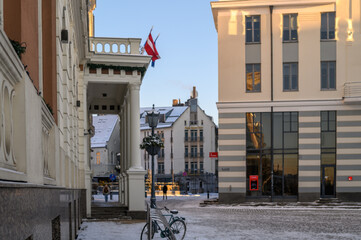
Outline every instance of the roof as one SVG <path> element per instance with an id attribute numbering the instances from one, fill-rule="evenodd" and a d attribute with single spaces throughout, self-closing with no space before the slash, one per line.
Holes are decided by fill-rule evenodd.
<path id="1" fill-rule="evenodd" d="M 178 119 L 187 109 L 190 106 L 176 106 L 172 107 L 159 107 L 155 108 L 155 111 L 158 111 L 161 115 L 164 114 L 165 120 L 164 122 L 159 122 L 157 126 L 157 129 L 162 128 L 167 128 L 172 126 Z M 147 112 L 153 110 L 151 109 L 153 108 L 150 107 L 146 108 L 140 108 L 140 130 L 143 130 L 150 129 L 149 125 L 145 121 L 145 117 L 147 114 Z"/>
<path id="2" fill-rule="evenodd" d="M 95 129 L 95 134 L 91 139 L 91 148 L 101 147 L 105 147 L 107 144 L 115 127 L 118 120 L 118 116 L 116 115 L 103 115 L 99 116 L 93 116 L 93 125 Z"/>

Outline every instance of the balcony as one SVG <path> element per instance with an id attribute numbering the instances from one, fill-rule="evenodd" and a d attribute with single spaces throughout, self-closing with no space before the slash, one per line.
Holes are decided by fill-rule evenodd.
<path id="1" fill-rule="evenodd" d="M 140 48 L 141 39 L 139 38 L 101 38 L 98 37 L 94 38 L 90 38 L 90 51 L 95 53 L 96 54 L 102 54 L 123 55 L 141 55 Z"/>
<path id="2" fill-rule="evenodd" d="M 344 85 L 344 94 L 343 98 L 345 103 L 357 103 L 361 102 L 361 82 L 346 82 Z"/>

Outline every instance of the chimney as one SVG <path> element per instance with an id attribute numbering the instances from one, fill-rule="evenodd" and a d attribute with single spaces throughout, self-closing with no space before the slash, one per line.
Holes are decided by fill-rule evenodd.
<path id="1" fill-rule="evenodd" d="M 173 106 L 177 106 L 178 104 L 178 100 L 177 99 L 173 99 Z"/>

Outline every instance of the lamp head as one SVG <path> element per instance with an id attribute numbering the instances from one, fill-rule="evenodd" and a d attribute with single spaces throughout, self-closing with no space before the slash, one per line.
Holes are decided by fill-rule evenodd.
<path id="1" fill-rule="evenodd" d="M 158 123 L 160 113 L 156 111 L 155 112 L 154 103 L 153 106 L 152 111 L 148 111 L 147 114 L 148 119 L 148 123 L 150 127 L 156 127 Z"/>

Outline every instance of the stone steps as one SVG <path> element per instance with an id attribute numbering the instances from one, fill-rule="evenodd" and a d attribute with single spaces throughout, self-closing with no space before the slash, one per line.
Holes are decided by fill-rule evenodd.
<path id="1" fill-rule="evenodd" d="M 199 204 L 200 207 L 204 207 L 208 205 L 214 205 L 219 203 L 218 199 L 208 199 L 206 200 L 205 200 Z"/>
<path id="2" fill-rule="evenodd" d="M 94 219 L 133 219 L 129 216 L 127 216 L 127 214 L 128 208 L 123 206 L 92 206 L 91 211 L 91 218 Z"/>

